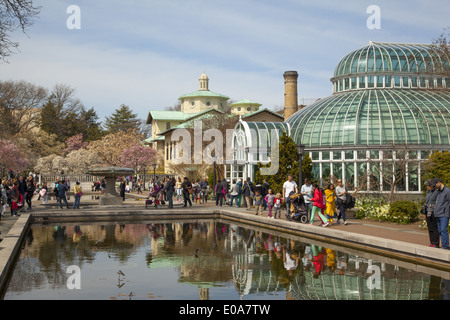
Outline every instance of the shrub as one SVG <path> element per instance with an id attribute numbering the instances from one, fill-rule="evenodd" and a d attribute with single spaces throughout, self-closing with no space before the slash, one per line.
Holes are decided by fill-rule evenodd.
<path id="1" fill-rule="evenodd" d="M 415 202 L 409 201 L 396 201 L 391 204 L 389 209 L 387 221 L 399 223 L 403 224 L 407 224 L 416 221 L 420 212 L 419 211 L 419 206 Z"/>
<path id="2" fill-rule="evenodd" d="M 389 210 L 389 206 L 384 198 L 380 197 L 366 196 L 356 197 L 355 210 L 355 217 L 359 219 L 387 220 Z"/>
<path id="3" fill-rule="evenodd" d="M 419 207 L 415 202 L 407 201 L 398 201 L 394 202 L 389 205 L 383 197 L 364 196 L 356 198 L 355 211 L 355 217 L 359 219 L 370 219 L 380 221 L 385 221 L 406 224 L 416 221 L 419 215 Z"/>

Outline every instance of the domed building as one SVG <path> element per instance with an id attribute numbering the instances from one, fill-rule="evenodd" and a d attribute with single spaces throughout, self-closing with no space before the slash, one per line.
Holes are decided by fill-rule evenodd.
<path id="1" fill-rule="evenodd" d="M 389 191 L 386 174 L 394 176 L 399 171 L 405 172 L 394 187 L 397 192 L 421 193 L 421 163 L 433 150 L 450 150 L 450 83 L 448 54 L 437 45 L 370 42 L 367 46 L 349 53 L 340 60 L 331 79 L 333 87 L 333 94 L 287 116 L 283 125 L 277 124 L 276 136 L 286 131 L 298 145 L 304 145 L 313 162 L 313 178 L 317 181 L 331 177 L 343 179 L 349 188 L 364 191 Z M 235 128 L 233 146 L 235 154 L 230 170 L 233 177 L 253 176 L 257 162 L 268 163 L 271 156 L 264 156 L 260 149 L 272 143 L 259 137 L 265 137 L 263 126 L 269 128 L 270 124 L 241 122 Z M 292 93 L 292 79 L 296 78 L 296 72 L 285 72 L 286 85 L 285 111 L 294 109 L 297 105 L 296 89 Z M 254 152 L 238 152 L 243 149 Z"/>

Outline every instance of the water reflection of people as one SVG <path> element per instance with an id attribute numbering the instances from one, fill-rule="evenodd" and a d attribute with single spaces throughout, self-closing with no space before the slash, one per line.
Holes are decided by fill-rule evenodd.
<path id="1" fill-rule="evenodd" d="M 72 239 L 74 244 L 78 244 L 79 240 L 80 241 L 82 234 L 80 227 L 81 226 L 75 226 L 74 229 L 74 231 Z"/>
<path id="2" fill-rule="evenodd" d="M 327 248 L 326 249 L 326 254 L 327 268 L 328 266 L 333 274 L 336 268 L 336 260 L 335 251 L 331 249 Z"/>
<path id="3" fill-rule="evenodd" d="M 336 266 L 338 271 L 339 271 L 339 275 L 344 275 L 346 272 L 348 265 L 348 255 L 343 253 L 339 253 Z"/>
<path id="4" fill-rule="evenodd" d="M 293 251 L 294 247 L 294 241 L 290 240 L 288 240 L 287 246 L 283 246 L 283 261 L 285 269 L 288 271 L 289 276 L 293 276 L 293 271 L 297 269 L 299 260 L 299 255 Z"/>
<path id="5" fill-rule="evenodd" d="M 309 271 L 311 269 L 312 263 L 312 258 L 313 260 L 311 246 L 306 246 L 304 254 L 302 258 L 302 260 L 304 268 L 305 271 Z"/>
<path id="6" fill-rule="evenodd" d="M 325 248 L 320 247 L 322 246 L 311 245 L 312 252 L 313 256 L 312 263 L 315 267 L 315 271 L 313 277 L 317 279 L 324 267 L 324 260 Z"/>

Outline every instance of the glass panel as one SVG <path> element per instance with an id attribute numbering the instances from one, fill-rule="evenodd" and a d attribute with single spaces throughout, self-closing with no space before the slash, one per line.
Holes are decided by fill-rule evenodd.
<path id="1" fill-rule="evenodd" d="M 395 87 L 399 87 L 401 86 L 400 83 L 400 77 L 398 76 L 394 76 L 394 85 Z"/>
<path id="2" fill-rule="evenodd" d="M 430 153 L 428 152 L 430 151 L 420 151 L 422 161 L 423 160 L 428 158 Z"/>
<path id="3" fill-rule="evenodd" d="M 357 164 L 357 184 L 359 189 L 365 191 L 367 190 L 367 162 L 361 162 Z"/>
<path id="4" fill-rule="evenodd" d="M 404 88 L 408 88 L 410 87 L 409 84 L 409 78 L 407 77 L 403 77 L 403 86 Z"/>
<path id="5" fill-rule="evenodd" d="M 426 86 L 426 79 L 424 77 L 420 77 L 419 82 L 420 80 L 420 87 L 425 88 Z"/>
<path id="6" fill-rule="evenodd" d="M 383 191 L 389 191 L 391 190 L 391 186 L 393 183 L 393 165 L 391 161 L 383 163 L 382 171 L 382 175 Z"/>
<path id="7" fill-rule="evenodd" d="M 383 81 L 384 77 L 382 76 L 378 76 L 376 77 L 377 81 L 377 86 L 378 88 L 382 88 L 384 86 Z"/>
<path id="8" fill-rule="evenodd" d="M 333 159 L 336 160 L 341 160 L 342 154 L 342 152 L 340 151 L 334 151 L 333 154 Z"/>
<path id="9" fill-rule="evenodd" d="M 418 86 L 417 81 L 417 77 L 411 77 L 411 86 L 412 88 L 416 88 Z"/>
<path id="10" fill-rule="evenodd" d="M 392 87 L 392 77 L 390 76 L 385 76 L 385 87 Z"/>
<path id="11" fill-rule="evenodd" d="M 379 151 L 370 151 L 370 159 L 378 159 L 380 158 L 379 153 Z"/>
<path id="12" fill-rule="evenodd" d="M 357 78 L 359 78 L 359 88 L 361 89 L 365 88 L 365 76 L 361 76 Z"/>
<path id="13" fill-rule="evenodd" d="M 327 181 L 330 176 L 331 174 L 331 168 L 330 163 L 322 163 L 322 177 L 323 179 L 327 179 Z"/>
<path id="14" fill-rule="evenodd" d="M 322 152 L 322 160 L 330 160 L 330 152 Z"/>
<path id="15" fill-rule="evenodd" d="M 345 163 L 345 168 L 344 166 L 345 174 L 345 186 L 350 190 L 354 190 L 354 178 L 355 180 L 354 172 L 355 164 L 353 163 Z"/>
<path id="16" fill-rule="evenodd" d="M 312 152 L 311 158 L 313 159 L 311 160 L 319 160 L 319 152 Z"/>
<path id="17" fill-rule="evenodd" d="M 419 182 L 418 169 L 418 165 L 414 163 L 409 163 L 408 166 L 408 191 L 419 191 Z"/>
<path id="18" fill-rule="evenodd" d="M 312 176 L 314 181 L 319 182 L 320 180 L 320 163 L 312 163 Z"/>
<path id="19" fill-rule="evenodd" d="M 408 159 L 417 159 L 417 151 L 409 151 L 408 155 Z"/>
<path id="20" fill-rule="evenodd" d="M 357 79 L 356 77 L 352 77 L 351 80 L 351 87 L 352 89 L 356 89 L 357 87 Z"/>
<path id="21" fill-rule="evenodd" d="M 340 145 L 344 144 L 343 137 L 343 132 L 345 129 L 345 123 L 346 115 L 347 111 L 353 103 L 354 99 L 360 95 L 360 92 L 356 91 L 348 95 L 341 97 L 339 102 L 336 103 L 334 109 L 336 109 L 335 120 L 334 119 L 333 131 L 331 135 L 332 142 L 330 143 L 333 145 Z"/>
<path id="22" fill-rule="evenodd" d="M 374 86 L 374 80 L 375 82 L 374 77 L 375 76 L 369 76 L 367 77 L 368 79 L 368 88 L 373 88 Z"/>
<path id="23" fill-rule="evenodd" d="M 396 50 L 391 49 L 389 48 L 390 59 L 392 64 L 392 70 L 395 71 L 400 71 L 400 66 L 399 59 L 397 55 Z"/>
<path id="24" fill-rule="evenodd" d="M 401 176 L 400 180 L 397 183 L 395 187 L 396 190 L 399 191 L 406 191 L 406 184 L 405 169 L 400 167 L 401 166 L 397 163 L 395 163 L 395 175 L 397 176 Z M 403 170 L 403 176 L 401 173 Z"/>
<path id="25" fill-rule="evenodd" d="M 367 50 L 365 49 L 361 51 L 360 56 L 358 60 L 358 72 L 362 73 L 367 71 L 366 66 L 367 68 Z"/>
<path id="26" fill-rule="evenodd" d="M 442 79 L 443 80 L 442 78 L 437 78 L 436 81 L 437 79 L 436 83 L 437 81 L 437 86 L 438 88 L 442 88 L 443 83 Z"/>
<path id="27" fill-rule="evenodd" d="M 357 150 L 357 159 L 361 159 L 363 160 L 367 159 L 366 153 L 365 149 L 364 151 L 359 150 L 358 152 Z"/>
<path id="28" fill-rule="evenodd" d="M 392 159 L 393 152 L 390 150 L 387 150 L 383 151 L 383 159 Z"/>
<path id="29" fill-rule="evenodd" d="M 357 144 L 361 144 L 365 145 L 368 143 L 367 138 L 367 131 L 369 123 L 368 122 L 368 99 L 364 99 L 361 103 L 359 114 L 358 129 L 356 133 L 357 135 Z"/>
<path id="30" fill-rule="evenodd" d="M 345 151 L 345 159 L 348 160 L 353 160 L 354 158 L 354 152 L 352 151 Z"/>
<path id="31" fill-rule="evenodd" d="M 349 89 L 349 78 L 345 78 L 347 79 L 344 79 L 344 89 L 347 90 Z"/>
<path id="32" fill-rule="evenodd" d="M 374 48 L 375 47 L 371 46 L 368 51 L 367 60 L 367 71 L 374 71 Z"/>
<path id="33" fill-rule="evenodd" d="M 342 179 L 342 163 L 333 163 L 333 175 L 338 179 Z M 337 181 L 334 182 L 337 183 Z"/>
<path id="34" fill-rule="evenodd" d="M 370 165 L 369 183 L 369 187 L 370 191 L 380 191 L 381 188 L 380 177 L 379 163 L 373 163 L 371 164 Z"/>
<path id="35" fill-rule="evenodd" d="M 324 146 L 332 144 L 333 134 L 332 130 L 334 129 L 332 124 L 339 109 L 334 103 L 327 103 L 322 105 L 321 116 L 319 116 L 319 120 L 323 118 L 325 120 L 321 123 L 316 124 L 317 130 L 314 130 L 313 135 L 317 135 L 319 140 L 314 144 Z"/>
<path id="36" fill-rule="evenodd" d="M 381 122 L 380 124 L 381 128 L 381 133 L 380 131 L 381 139 L 381 143 L 386 144 L 392 144 L 393 140 L 393 136 L 392 119 L 389 106 L 384 96 L 380 93 L 376 92 L 379 110 L 379 114 Z"/>

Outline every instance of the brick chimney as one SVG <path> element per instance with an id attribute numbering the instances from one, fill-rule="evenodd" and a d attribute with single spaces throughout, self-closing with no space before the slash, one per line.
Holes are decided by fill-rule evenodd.
<path id="1" fill-rule="evenodd" d="M 298 81 L 297 83 L 298 77 L 298 73 L 295 71 L 287 71 L 284 73 L 285 85 L 285 94 L 284 117 L 285 121 L 291 116 L 298 111 Z"/>

